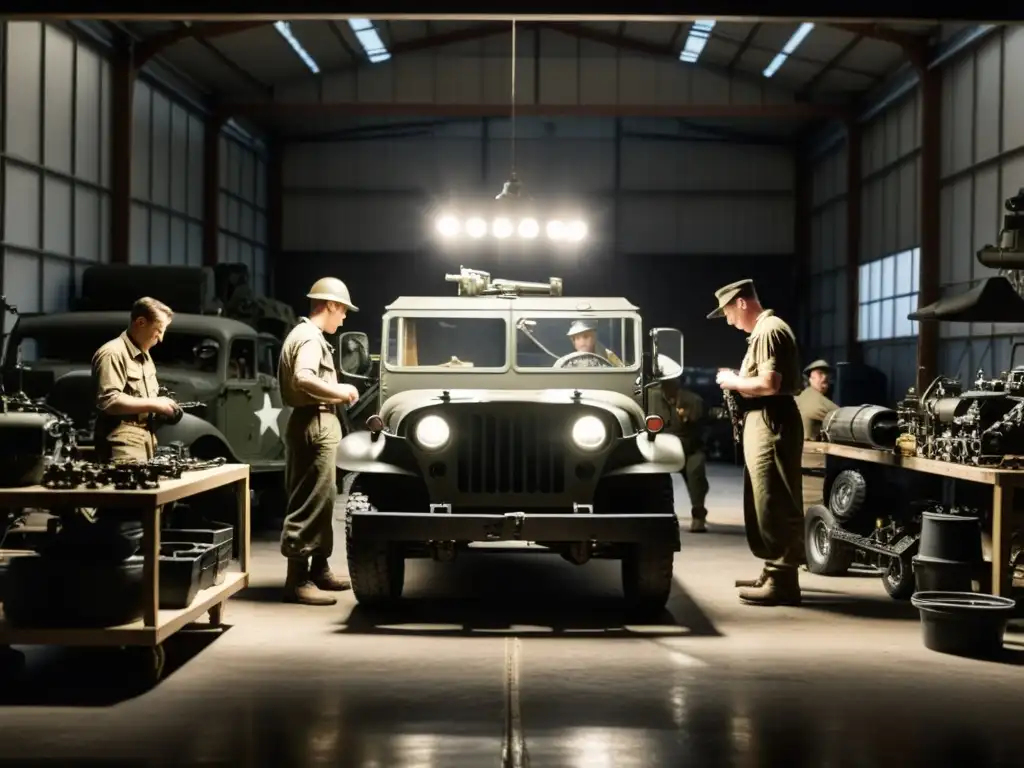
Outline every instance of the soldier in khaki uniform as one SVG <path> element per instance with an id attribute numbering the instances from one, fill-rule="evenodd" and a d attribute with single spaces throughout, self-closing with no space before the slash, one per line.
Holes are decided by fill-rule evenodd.
<path id="1" fill-rule="evenodd" d="M 666 432 L 677 435 L 681 440 L 685 455 L 686 463 L 681 473 L 691 502 L 691 532 L 700 533 L 706 532 L 707 511 L 705 502 L 709 488 L 706 471 L 706 456 L 700 429 L 704 411 L 704 403 L 701 397 L 695 393 L 679 386 L 677 379 L 671 379 L 662 382 L 651 391 L 648 403 L 650 412 L 664 418 Z"/>
<path id="2" fill-rule="evenodd" d="M 797 569 L 804 561 L 801 458 L 803 442 L 803 427 L 795 400 L 801 381 L 798 349 L 792 328 L 772 311 L 761 306 L 752 280 L 745 279 L 720 288 L 716 293 L 718 307 L 708 315 L 708 319 L 724 316 L 729 324 L 749 334 L 748 349 L 738 373 L 726 370 L 720 371 L 716 379 L 721 387 L 737 393 L 740 407 L 745 411 L 743 424 L 744 482 L 744 512 L 748 544 L 755 556 L 766 561 L 761 576 L 753 581 L 737 581 L 742 602 L 766 605 L 799 605 L 801 600 Z"/>
<path id="3" fill-rule="evenodd" d="M 285 433 L 286 462 L 285 481 L 287 500 L 280 552 L 288 559 L 284 601 L 311 605 L 334 605 L 338 600 L 324 591 L 342 591 L 351 587 L 349 581 L 333 574 L 327 562 L 333 551 L 333 513 L 336 496 L 336 450 L 343 434 L 334 406 L 353 402 L 359 398 L 356 387 L 338 382 L 333 347 L 325 340 L 325 334 L 334 334 L 343 322 L 348 311 L 358 311 L 345 284 L 336 278 L 326 277 L 317 281 L 306 296 L 311 300 L 311 310 L 286 337 L 281 351 L 278 375 L 283 402 L 292 408 Z"/>
<path id="4" fill-rule="evenodd" d="M 156 439 L 151 429 L 153 415 L 173 416 L 178 406 L 172 399 L 160 396 L 155 366 L 149 352 L 163 337 L 173 318 L 173 310 L 153 298 L 145 297 L 136 301 L 131 311 L 129 328 L 97 350 L 92 359 L 92 373 L 97 414 L 94 430 L 94 442 L 97 461 L 147 461 L 155 455 Z"/>
<path id="5" fill-rule="evenodd" d="M 839 407 L 826 396 L 829 390 L 830 367 L 827 361 L 820 359 L 813 362 L 803 370 L 808 379 L 808 385 L 798 396 L 796 400 L 803 424 L 805 440 L 816 441 L 820 439 L 820 433 L 823 421 L 827 414 Z"/>
<path id="6" fill-rule="evenodd" d="M 615 353 L 605 347 L 597 338 L 596 325 L 590 321 L 578 320 L 571 324 L 567 335 L 571 340 L 576 352 L 587 352 L 601 356 L 617 367 L 623 367 L 624 363 Z"/>

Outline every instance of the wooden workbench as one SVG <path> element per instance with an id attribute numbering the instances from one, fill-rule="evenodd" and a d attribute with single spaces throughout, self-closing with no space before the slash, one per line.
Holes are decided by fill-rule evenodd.
<path id="1" fill-rule="evenodd" d="M 21 628 L 9 626 L 0 618 L 0 647 L 16 645 L 101 646 L 148 646 L 159 650 L 161 642 L 207 613 L 213 626 L 221 623 L 225 600 L 247 587 L 250 542 L 249 465 L 231 464 L 204 470 L 186 472 L 180 479 L 162 480 L 156 490 L 115 490 L 111 487 L 92 489 L 53 490 L 38 486 L 0 490 L 0 507 L 26 508 L 97 507 L 103 509 L 105 514 L 115 514 L 119 510 L 129 511 L 141 517 L 143 528 L 141 549 L 146 600 L 142 620 L 127 625 L 107 628 Z M 179 610 L 159 610 L 159 565 L 161 514 L 164 505 L 232 483 L 235 487 L 237 510 L 238 570 L 229 571 L 221 584 L 200 591 L 189 607 Z"/>
<path id="2" fill-rule="evenodd" d="M 838 457 L 890 466 L 992 486 L 992 592 L 1000 596 L 1010 596 L 1011 588 L 1010 550 L 1015 489 L 1024 486 L 1024 470 L 1000 469 L 903 456 L 893 452 L 822 442 L 806 442 L 804 448 L 805 456 L 821 455 Z"/>

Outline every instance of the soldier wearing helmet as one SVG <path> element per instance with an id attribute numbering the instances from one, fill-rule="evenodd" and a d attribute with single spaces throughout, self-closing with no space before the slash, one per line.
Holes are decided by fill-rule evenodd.
<path id="1" fill-rule="evenodd" d="M 286 514 L 281 541 L 281 552 L 288 560 L 284 601 L 312 605 L 334 605 L 337 601 L 329 592 L 350 589 L 349 581 L 333 574 L 327 561 L 333 551 L 333 510 L 336 497 L 335 453 L 343 433 L 335 410 L 337 405 L 355 402 L 359 395 L 355 387 L 338 381 L 333 348 L 324 335 L 336 333 L 348 313 L 358 311 L 344 282 L 330 276 L 315 282 L 307 295 L 311 302 L 309 317 L 303 317 L 285 339 L 280 356 L 278 378 L 283 402 L 292 409 L 285 432 L 286 464 L 285 470 Z"/>
<path id="2" fill-rule="evenodd" d="M 575 352 L 584 352 L 594 354 L 604 358 L 615 366 L 621 367 L 625 365 L 615 353 L 605 347 L 597 338 L 597 330 L 596 325 L 593 321 L 585 320 L 577 320 L 572 323 L 566 335 L 571 339 Z"/>

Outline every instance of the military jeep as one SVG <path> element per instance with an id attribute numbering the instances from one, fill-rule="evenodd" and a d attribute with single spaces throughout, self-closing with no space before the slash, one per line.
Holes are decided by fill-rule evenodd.
<path id="1" fill-rule="evenodd" d="M 177 424 L 160 426 L 156 432 L 160 446 L 180 441 L 197 458 L 223 457 L 230 462 L 251 464 L 253 487 L 259 496 L 280 494 L 285 449 L 280 436 L 290 410 L 282 404 L 276 374 L 281 342 L 270 333 L 259 333 L 248 324 L 218 316 L 176 313 L 162 341 L 151 350 L 160 384 L 173 392 L 179 402 L 200 401 L 204 407 L 185 414 Z M 22 390 L 32 398 L 45 398 L 49 405 L 67 414 L 77 426 L 80 445 L 91 444 L 95 397 L 91 380 L 91 360 L 96 349 L 129 327 L 128 311 L 74 311 L 62 313 L 20 316 L 12 330 L 2 376 L 7 392 Z"/>
<path id="2" fill-rule="evenodd" d="M 459 296 L 400 297 L 387 307 L 383 320 L 376 412 L 366 418 L 366 429 L 345 435 L 337 452 L 337 467 L 348 474 L 344 480 L 348 565 L 356 599 L 363 604 L 390 602 L 402 596 L 406 558 L 450 560 L 467 549 L 500 550 L 535 545 L 579 565 L 593 558 L 621 559 L 623 594 L 634 608 L 662 611 L 672 584 L 673 556 L 681 547 L 670 476 L 685 465 L 680 439 L 662 431 L 662 419 L 645 413 L 647 390 L 654 383 L 678 376 L 682 369 L 683 335 L 676 329 L 652 329 L 650 354 L 645 355 L 639 309 L 624 298 L 572 298 L 561 296 L 561 281 L 554 277 L 549 284 L 491 280 L 489 274 L 465 269 L 446 278 L 459 284 Z M 596 351 L 574 349 L 568 332 L 580 329 L 579 320 L 596 332 Z M 365 369 L 367 355 L 341 355 L 343 375 Z M 346 351 L 369 346 L 365 334 L 345 333 L 339 341 Z M 679 361 L 658 352 L 674 342 Z"/>

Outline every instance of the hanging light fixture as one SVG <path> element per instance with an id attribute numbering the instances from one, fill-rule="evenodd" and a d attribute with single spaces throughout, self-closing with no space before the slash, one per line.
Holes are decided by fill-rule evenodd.
<path id="1" fill-rule="evenodd" d="M 548 240 L 557 243 L 578 243 L 586 238 L 589 229 L 584 221 L 576 219 L 564 220 L 556 218 L 544 222 L 543 226 L 534 215 L 532 199 L 524 193 L 522 184 L 517 177 L 516 152 L 516 88 L 517 36 L 516 21 L 512 20 L 512 48 L 510 144 L 511 163 L 509 178 L 503 184 L 501 191 L 496 195 L 497 209 L 490 212 L 473 212 L 462 218 L 451 212 L 446 212 L 437 218 L 436 225 L 438 234 L 447 239 L 454 239 L 464 235 L 474 240 L 478 240 L 489 234 L 496 239 L 503 240 L 515 237 L 524 240 L 535 240 L 543 233 Z"/>

